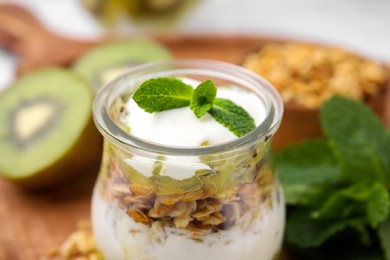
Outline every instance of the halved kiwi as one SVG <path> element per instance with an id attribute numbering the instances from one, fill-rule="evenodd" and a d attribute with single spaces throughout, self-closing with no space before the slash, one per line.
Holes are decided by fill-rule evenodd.
<path id="1" fill-rule="evenodd" d="M 148 39 L 127 39 L 101 45 L 94 48 L 89 51 L 76 61 L 72 68 L 83 77 L 90 81 L 90 82 L 95 88 L 97 90 L 108 81 L 118 75 L 132 66 L 155 61 L 163 60 L 167 60 L 172 58 L 170 51 L 164 46 Z"/>
<path id="2" fill-rule="evenodd" d="M 93 123 L 91 109 L 93 96 L 88 85 L 71 72 L 58 68 L 48 68 L 27 75 L 19 79 L 6 91 L 0 95 L 0 146 L 0 176 L 7 178 L 28 186 L 37 187 L 46 186 L 64 179 L 70 175 L 83 172 L 93 158 L 98 162 L 101 151 L 101 138 Z"/>

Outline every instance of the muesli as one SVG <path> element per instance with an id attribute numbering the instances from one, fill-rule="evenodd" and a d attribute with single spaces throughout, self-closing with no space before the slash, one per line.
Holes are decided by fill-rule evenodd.
<path id="1" fill-rule="evenodd" d="M 266 45 L 257 52 L 248 54 L 243 61 L 243 66 L 259 74 L 271 82 L 280 93 L 284 102 L 298 105 L 309 108 L 317 108 L 326 100 L 335 95 L 339 95 L 358 100 L 363 100 L 368 97 L 379 95 L 386 85 L 388 78 L 388 72 L 384 66 L 377 62 L 360 56 L 341 48 L 321 46 L 313 44 L 287 43 L 275 43 Z"/>

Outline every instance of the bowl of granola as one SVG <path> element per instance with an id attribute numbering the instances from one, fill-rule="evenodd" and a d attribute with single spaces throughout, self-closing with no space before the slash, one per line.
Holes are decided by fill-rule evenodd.
<path id="1" fill-rule="evenodd" d="M 285 106 L 285 110 L 283 122 L 274 140 L 274 147 L 278 149 L 305 139 L 322 136 L 318 111 L 322 103 L 333 96 L 338 95 L 347 97 L 364 102 L 380 115 L 384 112 L 385 94 L 389 84 L 388 70 L 384 65 L 341 48 L 302 43 L 270 43 L 257 50 L 245 55 L 242 66 L 262 76 L 274 85 L 281 95 Z"/>

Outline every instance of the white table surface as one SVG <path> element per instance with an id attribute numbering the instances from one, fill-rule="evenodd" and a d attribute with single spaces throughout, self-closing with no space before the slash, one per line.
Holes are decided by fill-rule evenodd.
<path id="1" fill-rule="evenodd" d="M 194 10 L 180 20 L 170 31 L 180 33 L 218 33 L 223 34 L 272 36 L 305 40 L 327 43 L 345 47 L 390 64 L 390 0 L 201 0 Z M 48 29 L 67 37 L 79 39 L 93 39 L 102 36 L 106 31 L 89 13 L 85 11 L 78 0 L 0 0 L 0 2 L 10 2 L 22 4 L 32 11 Z M 0 89 L 8 85 L 14 78 L 17 58 L 5 51 L 0 49 Z M 136 34 L 145 29 L 128 23 L 127 31 Z"/>

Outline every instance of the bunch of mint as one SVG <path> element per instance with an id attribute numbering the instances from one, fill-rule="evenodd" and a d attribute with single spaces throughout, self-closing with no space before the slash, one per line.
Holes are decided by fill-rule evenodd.
<path id="1" fill-rule="evenodd" d="M 334 97 L 325 103 L 320 110 L 320 119 L 326 139 L 307 141 L 290 147 L 277 154 L 275 158 L 276 168 L 284 189 L 287 205 L 287 216 L 285 240 L 286 247 L 312 259 L 385 259 L 390 260 L 390 220 L 389 216 L 390 204 L 389 190 L 390 184 L 390 133 L 376 115 L 359 102 L 340 97 Z"/>

